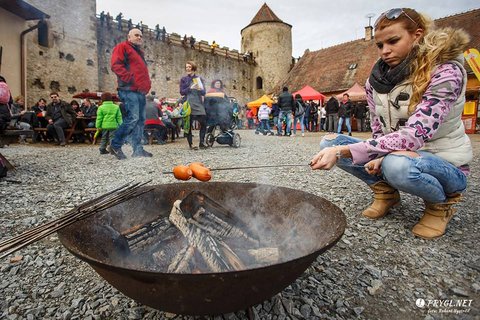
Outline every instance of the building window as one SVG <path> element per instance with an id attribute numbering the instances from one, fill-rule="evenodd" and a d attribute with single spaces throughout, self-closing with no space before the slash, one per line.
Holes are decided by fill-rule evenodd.
<path id="1" fill-rule="evenodd" d="M 263 89 L 263 79 L 261 77 L 257 77 L 256 80 L 256 87 L 257 91 L 259 89 Z"/>
<path id="2" fill-rule="evenodd" d="M 353 70 L 357 68 L 357 63 L 353 63 L 349 65 L 348 68 L 349 70 Z"/>

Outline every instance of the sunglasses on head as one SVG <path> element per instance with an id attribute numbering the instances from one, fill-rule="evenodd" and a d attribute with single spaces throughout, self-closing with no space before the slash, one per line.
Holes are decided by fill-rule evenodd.
<path id="1" fill-rule="evenodd" d="M 416 21 L 411 18 L 402 8 L 393 8 L 381 14 L 377 20 L 375 22 L 374 27 L 375 29 L 381 20 L 382 22 L 383 18 L 385 18 L 391 21 L 397 19 L 403 14 L 409 19 L 416 25 L 418 25 Z"/>

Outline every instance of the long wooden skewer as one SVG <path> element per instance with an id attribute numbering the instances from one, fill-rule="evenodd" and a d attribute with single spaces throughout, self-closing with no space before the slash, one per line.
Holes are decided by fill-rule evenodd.
<path id="1" fill-rule="evenodd" d="M 251 166 L 233 167 L 213 168 L 209 168 L 210 171 L 218 171 L 229 170 L 250 169 L 266 168 L 287 167 L 301 167 L 310 166 L 310 164 L 280 164 L 278 165 L 259 165 Z M 164 171 L 161 173 L 166 174 L 173 174 L 173 171 Z"/>
<path id="2" fill-rule="evenodd" d="M 43 225 L 30 229 L 19 235 L 1 242 L 0 243 L 0 259 L 34 242 L 38 241 L 55 232 L 75 222 L 86 218 L 96 213 L 152 190 L 152 188 L 148 188 L 144 190 L 139 190 L 139 188 L 152 181 L 151 180 L 143 183 L 126 184 L 101 196 L 86 202 L 68 212 L 65 216 L 61 217 Z"/>

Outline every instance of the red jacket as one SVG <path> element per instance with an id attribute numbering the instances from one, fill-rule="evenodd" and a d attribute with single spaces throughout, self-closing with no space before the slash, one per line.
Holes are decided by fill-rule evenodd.
<path id="1" fill-rule="evenodd" d="M 113 50 L 111 60 L 111 70 L 117 75 L 118 81 L 118 90 L 137 91 L 147 95 L 151 87 L 151 82 L 143 51 L 126 40 L 116 46 Z"/>

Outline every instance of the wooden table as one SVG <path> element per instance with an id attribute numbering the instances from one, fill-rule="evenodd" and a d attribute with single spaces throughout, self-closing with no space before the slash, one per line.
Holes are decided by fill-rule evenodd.
<path id="1" fill-rule="evenodd" d="M 74 134 L 79 134 L 86 135 L 88 134 L 87 138 L 91 141 L 93 141 L 92 132 L 93 134 L 96 132 L 96 128 L 87 128 L 88 123 L 96 119 L 96 117 L 76 117 L 73 121 L 72 126 L 68 128 L 64 129 L 65 133 L 65 140 L 68 144 Z M 34 128 L 34 136 L 33 140 L 36 141 L 36 135 L 40 133 L 46 133 L 48 128 Z"/>

